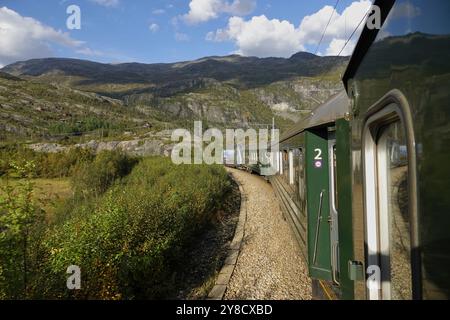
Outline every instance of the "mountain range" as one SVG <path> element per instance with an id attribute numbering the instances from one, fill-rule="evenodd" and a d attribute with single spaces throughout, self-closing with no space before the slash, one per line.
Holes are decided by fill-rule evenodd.
<path id="1" fill-rule="evenodd" d="M 208 57 L 193 61 L 161 64 L 128 63 L 118 64 L 104 64 L 90 61 L 62 58 L 36 59 L 13 63 L 0 70 L 0 134 L 25 135 L 29 136 L 38 132 L 43 136 L 57 133 L 61 135 L 90 130 L 133 127 L 174 127 L 188 124 L 195 120 L 202 120 L 210 126 L 244 128 L 257 124 L 271 123 L 274 116 L 279 128 L 286 128 L 306 114 L 315 106 L 325 101 L 343 88 L 340 79 L 349 57 L 322 57 L 304 52 L 300 52 L 287 59 L 246 57 L 235 55 L 220 57 Z"/>

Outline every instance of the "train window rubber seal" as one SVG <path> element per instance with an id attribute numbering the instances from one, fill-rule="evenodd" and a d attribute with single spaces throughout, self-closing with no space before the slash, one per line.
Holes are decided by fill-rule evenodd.
<path id="1" fill-rule="evenodd" d="M 377 214 L 377 185 L 376 170 L 374 154 L 379 132 L 383 126 L 396 120 L 400 120 L 406 134 L 409 166 L 408 173 L 408 194 L 409 198 L 408 205 L 410 215 L 411 231 L 410 237 L 411 241 L 411 262 L 413 294 L 413 299 L 417 300 L 422 298 L 422 294 L 420 252 L 420 243 L 418 225 L 418 199 L 417 176 L 417 155 L 413 119 L 410 106 L 407 99 L 403 93 L 397 89 L 393 89 L 369 108 L 364 118 L 361 136 L 362 140 L 363 193 L 364 212 L 365 252 L 365 256 L 368 257 L 367 230 L 367 218 L 368 214 Z"/>

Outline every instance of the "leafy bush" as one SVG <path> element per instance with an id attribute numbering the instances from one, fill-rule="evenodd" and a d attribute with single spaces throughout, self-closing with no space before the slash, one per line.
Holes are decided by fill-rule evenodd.
<path id="1" fill-rule="evenodd" d="M 89 132 L 94 131 L 100 129 L 119 129 L 123 127 L 115 123 L 114 124 L 108 120 L 102 119 L 98 117 L 87 117 L 77 121 L 73 120 L 67 123 L 63 123 L 63 122 L 50 125 L 49 130 L 50 134 L 71 134 L 76 133 Z"/>
<path id="2" fill-rule="evenodd" d="M 27 162 L 22 166 L 16 164 L 12 164 L 14 171 L 14 176 L 19 176 L 25 179 L 14 186 L 7 183 L 0 185 L 0 298 L 19 299 L 26 298 L 31 288 L 31 280 L 32 276 L 38 269 L 38 265 L 36 257 L 37 248 L 41 242 L 44 213 L 40 208 L 41 204 L 36 201 L 33 195 L 34 187 L 32 180 L 35 169 L 35 165 L 31 162 Z"/>
<path id="3" fill-rule="evenodd" d="M 230 189 L 231 185 L 224 169 L 220 167 L 208 166 L 175 166 L 168 159 L 152 158 L 140 162 L 122 184 L 117 184 L 101 198 L 92 213 L 76 215 L 61 226 L 57 226 L 49 235 L 45 243 L 49 255 L 43 275 L 45 275 L 47 291 L 44 295 L 51 298 L 116 299 L 164 298 L 173 287 L 173 275 L 183 263 L 183 253 L 194 237 L 210 220 L 213 214 L 220 208 L 223 197 Z M 79 265 L 82 271 L 82 290 L 70 294 L 64 287 L 67 276 L 64 271 L 71 265 Z M 86 204 L 77 209 L 81 212 L 93 207 Z"/>
<path id="4" fill-rule="evenodd" d="M 121 178 L 129 174 L 134 166 L 137 162 L 137 159 L 128 156 L 124 153 L 120 151 L 103 151 L 96 156 L 93 162 L 80 162 L 74 169 L 72 180 L 73 189 L 75 193 L 84 197 L 97 196 L 104 194 L 116 179 Z"/>
<path id="5" fill-rule="evenodd" d="M 83 163 L 89 163 L 93 161 L 95 157 L 94 153 L 90 150 L 79 148 L 72 148 L 66 151 L 55 153 L 40 153 L 23 146 L 12 145 L 0 149 L 0 176 L 15 171 L 10 165 L 13 162 L 22 166 L 31 161 L 35 164 L 35 169 L 34 176 L 40 178 L 59 178 L 71 176 L 74 167 Z"/>
<path id="6" fill-rule="evenodd" d="M 67 177 L 73 174 L 73 172 L 77 166 L 80 166 L 84 164 L 88 164 L 95 160 L 95 155 L 91 150 L 79 148 L 73 148 L 66 151 L 61 152 L 57 153 L 39 154 L 38 157 L 40 158 L 38 170 L 39 169 L 37 174 L 41 177 L 46 178 L 58 178 Z"/>
<path id="7" fill-rule="evenodd" d="M 23 298 L 46 299 L 139 299 L 165 298 L 173 293 L 175 274 L 183 265 L 185 250 L 191 245 L 194 238 L 209 222 L 220 208 L 224 197 L 231 187 L 226 171 L 222 167 L 210 166 L 176 166 L 167 158 L 148 158 L 138 162 L 119 152 L 105 152 L 98 154 L 93 161 L 88 153 L 83 161 L 78 150 L 71 154 L 64 155 L 65 163 L 73 166 L 75 188 L 81 191 L 56 213 L 60 218 L 51 224 L 45 222 L 42 206 L 34 201 L 32 179 L 33 174 L 39 170 L 34 165 L 22 166 L 15 164 L 8 174 L 17 177 L 21 176 L 24 181 L 11 187 L 7 184 L 0 193 L 0 299 Z M 66 271 L 70 265 L 80 265 L 82 274 L 82 290 L 70 291 L 66 288 L 67 275 Z M 58 161 L 46 155 L 44 161 Z"/>

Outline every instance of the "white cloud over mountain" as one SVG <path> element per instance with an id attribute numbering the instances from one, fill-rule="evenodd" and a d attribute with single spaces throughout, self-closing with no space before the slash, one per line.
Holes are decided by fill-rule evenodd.
<path id="1" fill-rule="evenodd" d="M 244 55 L 251 55 L 261 57 L 275 56 L 280 57 L 288 57 L 297 52 L 305 49 L 305 45 L 314 46 L 318 44 L 332 13 L 334 13 L 329 26 L 324 36 L 323 43 L 328 45 L 321 48 L 320 52 L 325 49 L 325 55 L 337 55 L 352 32 L 357 26 L 372 4 L 370 0 L 359 0 L 352 3 L 340 13 L 334 10 L 332 6 L 325 6 L 314 14 L 304 17 L 298 27 L 288 21 L 283 21 L 276 19 L 269 19 L 264 15 L 253 17 L 248 20 L 238 17 L 230 17 L 227 28 L 208 33 L 206 39 L 212 41 L 233 41 L 237 48 L 237 53 Z M 362 23 L 352 42 L 351 40 L 343 52 L 345 56 L 351 54 L 363 25 Z"/>
<path id="2" fill-rule="evenodd" d="M 229 40 L 234 41 L 238 49 L 236 53 L 247 56 L 257 56 L 261 57 L 274 56 L 286 57 L 304 49 L 300 39 L 298 31 L 293 24 L 286 20 L 282 21 L 275 19 L 269 20 L 265 15 L 253 17 L 253 18 L 247 21 L 239 17 L 233 17 L 229 19 L 228 27 L 222 31 L 221 29 L 207 35 L 208 40 L 222 41 Z"/>
<path id="3" fill-rule="evenodd" d="M 75 48 L 82 50 L 83 42 L 72 38 L 69 34 L 55 29 L 29 17 L 24 17 L 12 10 L 2 6 L 0 9 L 0 64 L 5 65 L 20 60 L 25 60 L 31 58 L 40 58 L 54 55 L 52 45 L 56 45 Z"/>

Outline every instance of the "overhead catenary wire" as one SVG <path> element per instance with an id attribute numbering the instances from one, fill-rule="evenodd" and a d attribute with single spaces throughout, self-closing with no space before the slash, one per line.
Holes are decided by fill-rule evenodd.
<path id="1" fill-rule="evenodd" d="M 338 5 L 340 1 L 341 0 L 337 0 L 335 4 L 329 19 L 327 24 L 323 32 L 320 40 L 316 49 L 315 53 L 317 56 L 318 50 L 319 52 L 320 47 L 325 35 L 328 28 L 334 15 L 334 11 L 335 12 Z"/>
<path id="2" fill-rule="evenodd" d="M 336 56 L 338 57 L 340 56 L 346 47 L 353 37 L 356 32 L 367 17 L 369 13 L 372 9 L 372 7 L 370 7 L 360 21 L 357 26 L 353 31 L 349 37 L 344 44 L 344 45 L 341 49 L 338 55 Z"/>
<path id="3" fill-rule="evenodd" d="M 356 28 L 353 30 L 351 34 L 346 41 L 336 57 L 340 57 L 344 50 L 355 34 L 361 25 L 365 20 L 368 15 L 371 11 L 372 10 L 372 6 L 371 6 L 364 15 L 361 20 L 358 24 Z M 324 80 L 325 76 L 323 73 L 319 80 L 319 82 L 322 82 Z M 324 35 L 326 31 L 326 29 L 325 28 Z M 330 20 L 331 22 L 331 17 Z M 333 12 L 334 14 L 334 11 Z"/>

